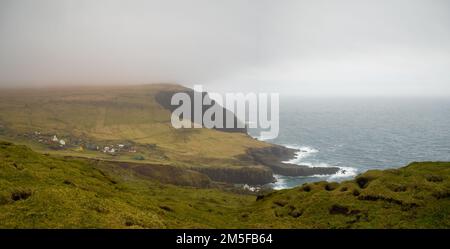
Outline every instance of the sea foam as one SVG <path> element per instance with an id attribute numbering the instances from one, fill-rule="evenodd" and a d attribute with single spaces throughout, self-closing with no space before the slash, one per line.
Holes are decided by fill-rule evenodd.
<path id="1" fill-rule="evenodd" d="M 307 178 L 312 180 L 311 181 L 317 180 L 336 181 L 344 180 L 356 176 L 358 172 L 356 168 L 339 166 L 331 165 L 326 163 L 320 162 L 311 162 L 305 161 L 307 158 L 319 152 L 319 150 L 309 146 L 301 146 L 288 144 L 286 145 L 282 145 L 288 148 L 295 149 L 297 150 L 295 158 L 283 162 L 286 163 L 311 167 L 338 167 L 339 171 L 337 173 L 329 175 L 315 175 L 304 177 L 289 177 L 278 175 L 274 177 L 278 180 L 273 186 L 274 189 L 282 189 L 291 187 L 295 186 L 290 186 L 289 181 L 295 178 L 299 179 L 303 179 Z"/>

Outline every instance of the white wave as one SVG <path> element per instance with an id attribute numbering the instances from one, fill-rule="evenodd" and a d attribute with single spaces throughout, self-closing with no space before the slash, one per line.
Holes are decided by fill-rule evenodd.
<path id="1" fill-rule="evenodd" d="M 357 175 L 357 169 L 352 167 L 348 167 L 340 166 L 330 165 L 326 163 L 318 163 L 302 162 L 301 165 L 311 167 L 336 167 L 340 169 L 337 173 L 329 175 L 314 175 L 311 177 L 318 177 L 329 176 L 327 180 L 337 180 L 343 178 L 349 178 Z"/>
<path id="2" fill-rule="evenodd" d="M 308 176 L 290 176 L 274 175 L 276 182 L 269 185 L 275 190 L 279 190 L 293 188 L 299 186 L 299 184 L 290 184 L 290 181 L 294 179 L 310 179 L 306 182 L 326 181 L 331 182 L 340 182 L 346 180 L 348 180 L 353 177 L 357 174 L 357 169 L 349 167 L 338 167 L 341 169 L 336 174 L 326 175 L 319 175 L 319 174 Z"/>
<path id="3" fill-rule="evenodd" d="M 293 159 L 282 162 L 301 166 L 316 167 L 338 167 L 339 171 L 334 174 L 321 175 L 319 174 L 308 176 L 306 178 L 317 178 L 317 180 L 336 181 L 340 181 L 348 179 L 357 175 L 358 171 L 356 168 L 331 165 L 324 163 L 312 163 L 303 160 L 310 156 L 319 152 L 319 150 L 309 146 L 302 146 L 295 144 L 283 144 L 285 147 L 297 150 Z M 274 175 L 276 182 L 271 184 L 272 188 L 276 190 L 291 188 L 288 182 L 290 178 L 304 178 L 306 177 L 301 176 L 297 177 L 291 177 L 279 175 Z M 265 138 L 261 136 L 254 136 L 252 137 L 261 141 L 265 141 L 270 140 Z"/>
<path id="4" fill-rule="evenodd" d="M 314 167 L 321 167 L 325 168 L 330 167 L 336 167 L 338 166 L 333 166 L 326 163 L 317 163 L 305 162 L 301 162 L 302 167 L 303 166 Z"/>
<path id="5" fill-rule="evenodd" d="M 336 180 L 344 178 L 348 178 L 356 176 L 358 172 L 356 168 L 348 167 L 339 167 L 340 169 L 336 174 L 330 175 L 329 180 Z"/>
<path id="6" fill-rule="evenodd" d="M 307 178 L 317 178 L 317 180 L 336 181 L 341 181 L 356 176 L 358 172 L 357 168 L 330 165 L 326 163 L 314 163 L 305 161 L 303 160 L 314 154 L 319 152 L 319 150 L 308 146 L 288 145 L 283 146 L 290 148 L 297 150 L 295 158 L 282 162 L 292 164 L 311 167 L 338 167 L 339 171 L 334 174 L 320 175 L 320 174 L 309 176 Z M 282 189 L 290 188 L 288 181 L 288 177 L 278 175 L 274 177 L 276 178 L 277 182 L 273 184 L 273 188 L 277 190 Z"/>
<path id="7" fill-rule="evenodd" d="M 274 175 L 276 182 L 271 184 L 273 189 L 275 190 L 279 190 L 289 188 L 286 182 L 286 179 L 281 175 Z"/>
<path id="8" fill-rule="evenodd" d="M 316 149 L 311 147 L 306 146 L 288 145 L 284 145 L 285 147 L 297 150 L 293 159 L 287 161 L 283 161 L 283 163 L 298 164 L 305 158 L 315 153 L 316 153 L 320 152 Z"/>

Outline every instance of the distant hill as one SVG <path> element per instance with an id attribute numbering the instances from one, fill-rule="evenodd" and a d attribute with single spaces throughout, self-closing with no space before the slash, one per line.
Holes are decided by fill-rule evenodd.
<path id="1" fill-rule="evenodd" d="M 189 89 L 177 85 L 153 84 L 154 85 L 63 88 L 4 90 L 0 91 L 0 122 L 1 128 L 0 137 L 10 141 L 26 144 L 39 151 L 49 153 L 102 159 L 107 160 L 165 164 L 188 167 L 216 167 L 245 166 L 236 157 L 245 154 L 248 148 L 263 148 L 271 145 L 251 138 L 245 133 L 230 133 L 207 129 L 173 129 L 170 122 L 170 111 L 155 100 L 155 96 L 163 92 L 184 91 Z"/>
<path id="2" fill-rule="evenodd" d="M 170 111 L 158 103 L 155 96 L 164 92 L 177 91 L 187 91 L 188 89 L 177 85 L 155 84 L 154 85 L 90 87 L 17 90 L 1 90 L 0 95 L 0 124 L 8 128 L 11 133 L 22 134 L 38 132 L 50 135 L 55 134 L 63 138 L 102 141 L 128 141 L 143 144 L 156 144 L 165 151 L 168 157 L 175 160 L 181 160 L 177 156 L 181 155 L 185 158 L 194 158 L 198 156 L 214 160 L 219 159 L 228 159 L 234 156 L 245 153 L 246 148 L 264 147 L 269 145 L 250 138 L 245 134 L 230 134 L 207 129 L 183 129 L 177 130 L 171 127 L 170 120 Z"/>
<path id="3" fill-rule="evenodd" d="M 87 159 L 45 155 L 34 152 L 25 146 L 20 146 L 5 142 L 0 142 L 0 228 L 271 228 L 450 228 L 450 163 L 436 162 L 413 163 L 404 168 L 381 171 L 375 170 L 362 174 L 354 180 L 341 183 L 330 183 L 324 182 L 305 184 L 294 189 L 275 191 L 258 196 L 246 194 L 239 194 L 217 188 L 184 187 L 161 183 L 141 172 L 132 170 L 116 163 Z M 181 174 L 183 183 L 201 183 L 206 180 L 194 174 Z"/>

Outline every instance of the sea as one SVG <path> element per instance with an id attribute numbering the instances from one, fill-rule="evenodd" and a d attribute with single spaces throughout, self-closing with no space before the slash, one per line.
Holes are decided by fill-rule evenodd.
<path id="1" fill-rule="evenodd" d="M 316 167 L 336 166 L 342 169 L 337 174 L 331 175 L 317 175 L 306 177 L 291 177 L 279 175 L 275 175 L 277 181 L 271 185 L 275 189 L 293 188 L 306 182 L 325 181 L 341 181 L 351 179 L 357 175 L 371 169 L 379 169 L 398 168 L 417 161 L 450 161 L 450 98 L 406 98 L 402 97 L 392 98 L 311 98 L 288 96 L 280 96 L 279 134 L 277 138 L 268 140 L 260 136 L 258 129 L 250 129 L 249 132 L 254 138 L 300 150 L 294 158 L 286 163 Z"/>

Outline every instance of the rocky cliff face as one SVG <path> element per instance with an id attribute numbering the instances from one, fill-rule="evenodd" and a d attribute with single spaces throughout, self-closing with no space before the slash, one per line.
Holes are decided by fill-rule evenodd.
<path id="1" fill-rule="evenodd" d="M 264 148 L 256 149 L 249 149 L 246 155 L 241 157 L 241 160 L 252 161 L 258 164 L 264 165 L 272 169 L 275 174 L 290 176 L 300 176 L 323 175 L 328 175 L 335 174 L 339 171 L 339 167 L 313 167 L 297 165 L 290 164 L 282 162 L 292 159 L 296 156 L 296 150 L 276 145 L 272 145 L 274 146 Z"/>
<path id="2" fill-rule="evenodd" d="M 193 166 L 189 168 L 182 168 L 170 165 L 147 164 L 143 163 L 117 162 L 108 162 L 102 161 L 103 164 L 115 165 L 125 169 L 129 169 L 144 177 L 165 183 L 184 186 L 203 187 L 208 187 L 213 181 L 240 184 L 262 185 L 274 182 L 273 173 L 290 176 L 307 176 L 321 174 L 334 174 L 338 172 L 339 168 L 335 167 L 312 167 L 283 163 L 281 162 L 295 157 L 296 150 L 276 145 L 273 146 L 259 149 L 249 149 L 247 154 L 239 157 L 243 165 L 241 166 L 235 166 L 221 167 Z"/>
<path id="3" fill-rule="evenodd" d="M 214 128 L 217 130 L 227 132 L 236 132 L 243 133 L 247 134 L 247 129 L 245 125 L 240 120 L 239 121 L 235 115 L 225 108 L 223 108 L 223 123 L 222 128 Z M 171 100 L 173 95 L 179 92 L 169 91 L 160 91 L 155 96 L 156 101 L 163 107 L 168 110 L 173 111 L 179 107 L 179 105 L 171 105 Z M 194 112 L 194 94 L 195 94 L 194 90 L 188 89 L 180 92 L 185 93 L 190 96 L 191 100 L 191 111 L 192 117 Z M 234 128 L 227 128 L 226 125 L 227 116 L 233 116 Z M 202 105 L 202 117 L 206 110 L 215 105 L 215 101 L 211 101 L 212 105 Z M 203 91 L 202 95 L 204 99 L 210 100 L 208 93 L 204 92 Z M 243 126 L 245 128 L 236 128 Z M 203 121 L 202 124 L 203 126 Z"/>
<path id="4" fill-rule="evenodd" d="M 187 169 L 168 165 L 151 164 L 123 162 L 108 161 L 94 160 L 90 160 L 98 166 L 102 166 L 108 168 L 114 167 L 118 167 L 130 170 L 145 178 L 151 179 L 162 183 L 171 184 L 181 186 L 188 186 L 204 188 L 209 187 L 211 183 L 211 179 L 206 175 L 197 171 Z"/>
<path id="5" fill-rule="evenodd" d="M 240 184 L 263 185 L 274 181 L 273 173 L 271 169 L 265 166 L 258 165 L 254 166 L 241 166 L 219 167 L 203 167 L 203 166 L 187 168 L 178 167 L 170 165 L 165 165 L 142 163 L 120 162 L 96 160 L 93 159 L 90 161 L 98 166 L 102 166 L 107 168 L 118 167 L 130 170 L 143 177 L 163 183 L 181 186 L 188 186 L 204 188 L 211 186 L 212 182 L 213 181 Z"/>
<path id="6" fill-rule="evenodd" d="M 245 166 L 241 167 L 237 166 L 235 167 L 222 167 L 206 168 L 208 167 L 200 168 L 193 168 L 197 171 L 209 176 L 212 180 L 216 181 L 241 184 L 259 185 L 263 185 L 274 181 L 272 170 L 270 168 L 263 166 Z"/>

